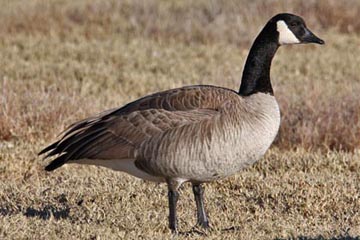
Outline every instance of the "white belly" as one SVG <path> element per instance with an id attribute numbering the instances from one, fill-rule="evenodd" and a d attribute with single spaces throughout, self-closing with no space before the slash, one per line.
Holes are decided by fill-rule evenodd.
<path id="1" fill-rule="evenodd" d="M 151 175 L 137 168 L 135 164 L 135 160 L 133 159 L 114 159 L 110 160 L 96 159 L 80 159 L 78 160 L 67 162 L 70 163 L 86 164 L 100 166 L 112 169 L 112 170 L 125 172 L 136 177 L 146 180 L 150 181 L 159 182 L 165 182 L 164 178 Z"/>

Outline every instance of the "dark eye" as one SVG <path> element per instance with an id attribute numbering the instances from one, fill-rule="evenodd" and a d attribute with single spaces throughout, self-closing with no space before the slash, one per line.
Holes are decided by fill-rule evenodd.
<path id="1" fill-rule="evenodd" d="M 300 23 L 298 22 L 291 22 L 290 25 L 291 27 L 295 27 L 300 25 Z"/>

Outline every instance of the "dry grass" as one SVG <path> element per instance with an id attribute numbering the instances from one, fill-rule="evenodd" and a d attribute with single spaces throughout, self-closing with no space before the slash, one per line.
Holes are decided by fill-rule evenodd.
<path id="1" fill-rule="evenodd" d="M 3 149 L 2 154 L 8 164 L 0 164 L 0 236 L 7 239 L 139 239 L 169 239 L 171 235 L 167 227 L 167 199 L 166 187 L 138 180 L 128 175 L 94 167 L 70 166 L 61 169 L 54 173 L 45 173 L 40 166 L 35 152 L 42 144 L 32 145 L 20 142 L 16 146 Z M 325 239 L 332 237 L 360 236 L 360 188 L 358 183 L 360 179 L 360 154 L 338 153 L 310 153 L 303 151 L 285 152 L 273 148 L 260 163 L 229 179 L 206 185 L 206 206 L 209 213 L 213 230 L 207 233 L 206 239 L 282 239 L 306 237 L 302 239 L 314 239 L 321 236 Z M 195 223 L 195 208 L 190 186 L 186 184 L 182 189 L 178 207 L 181 232 L 189 232 Z M 197 239 L 206 237 L 195 233 L 188 236 L 180 234 L 179 239 Z M 6 159 L 12 159 L 17 164 L 12 164 Z"/>
<path id="2" fill-rule="evenodd" d="M 270 1 L 257 0 L 250 3 L 244 0 L 233 1 L 223 0 L 200 0 L 195 2 L 190 0 L 179 1 L 153 0 L 124 0 L 120 1 L 82 0 L 73 3 L 63 0 L 50 1 L 34 0 L 28 3 L 18 0 L 9 2 L 5 1 L 5 6 L 0 10 L 3 17 L 0 32 L 14 34 L 21 33 L 32 34 L 57 35 L 65 39 L 72 35 L 78 34 L 88 38 L 103 38 L 107 35 L 116 33 L 128 38 L 139 37 L 151 38 L 159 40 L 169 39 L 175 39 L 185 42 L 195 42 L 207 43 L 217 41 L 225 41 L 242 45 L 253 40 L 252 37 L 267 20 L 277 12 L 293 12 L 305 17 L 308 23 L 316 29 L 336 29 L 341 32 L 346 33 L 360 32 L 360 24 L 358 20 L 360 13 L 360 3 L 356 0 L 339 1 L 335 0 L 312 0 L 306 1 L 300 0 L 286 1 L 288 0 Z"/>
<path id="3" fill-rule="evenodd" d="M 90 167 L 67 167 L 48 175 L 42 171 L 43 162 L 35 154 L 71 122 L 106 109 L 119 106 L 146 94 L 165 89 L 193 84 L 212 84 L 238 89 L 243 64 L 252 40 L 268 18 L 278 12 L 287 11 L 301 14 L 313 30 L 328 43 L 324 46 L 298 46 L 281 48 L 274 60 L 272 70 L 273 85 L 282 110 L 282 124 L 275 148 L 257 165 L 232 178 L 207 186 L 207 205 L 214 230 L 207 235 L 211 239 L 269 239 L 282 238 L 360 236 L 360 191 L 359 187 L 360 159 L 358 150 L 360 146 L 360 48 L 359 1 L 226 1 L 86 1 L 64 1 L 1 1 L 0 26 L 0 130 L 0 238 L 73 239 L 150 238 L 170 238 L 167 228 L 167 207 L 165 187 L 139 181 L 127 175 Z M 195 222 L 190 190 L 184 187 L 179 207 L 182 231 L 188 231 Z M 186 237 L 197 239 L 199 234 Z M 222 231 L 233 226 L 234 230 Z"/>
<path id="4" fill-rule="evenodd" d="M 337 32 L 358 32 L 356 25 L 360 6 L 359 1 L 312 1 L 308 2 L 294 1 L 290 4 L 286 0 L 273 3 L 258 1 L 249 5 L 243 2 L 200 1 L 193 5 L 190 1 L 178 2 L 142 1 L 83 1 L 72 3 L 65 1 L 50 2 L 34 1 L 25 4 L 21 1 L 6 2 L 9 11 L 0 11 L 2 37 L 0 42 L 2 59 L 6 59 L 2 66 L 1 83 L 3 96 L 0 100 L 2 104 L 0 119 L 0 139 L 10 139 L 14 137 L 38 137 L 52 129 L 54 120 L 67 124 L 76 119 L 109 107 L 114 107 L 154 91 L 187 84 L 204 83 L 237 88 L 244 60 L 251 41 L 265 21 L 276 12 L 287 11 L 303 13 L 309 25 L 322 33 L 324 29 L 333 29 L 325 37 L 328 43 L 325 48 L 307 46 L 299 51 L 297 46 L 290 50 L 281 51 L 278 64 L 274 64 L 273 74 L 274 82 L 283 111 L 283 124 L 277 144 L 280 148 L 292 149 L 296 147 L 352 150 L 360 145 L 360 126 L 358 110 L 360 106 L 357 93 L 360 89 L 359 70 L 359 39 L 356 34 L 341 35 Z M 83 108 L 67 120 L 80 100 Z M 57 99 L 53 102 L 47 102 L 47 98 Z M 290 84 L 281 78 L 292 79 Z M 65 126 L 57 124 L 58 131 Z M 209 12 L 216 16 L 209 17 Z M 326 15 L 326 20 L 320 20 Z M 324 83 L 329 87 L 323 88 Z"/>

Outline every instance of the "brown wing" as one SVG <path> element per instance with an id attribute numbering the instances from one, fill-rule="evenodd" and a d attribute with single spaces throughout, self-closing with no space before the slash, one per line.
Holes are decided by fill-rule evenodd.
<path id="1" fill-rule="evenodd" d="M 235 92 L 227 89 L 209 86 L 192 86 L 165 91 L 148 96 L 128 104 L 121 108 L 110 110 L 73 124 L 67 129 L 61 139 L 41 151 L 39 155 L 48 152 L 47 157 L 58 155 L 45 169 L 50 171 L 55 169 L 70 160 L 87 158 L 92 159 L 117 159 L 132 158 L 134 149 L 147 139 L 168 129 L 175 128 L 183 125 L 201 121 L 213 117 L 227 100 L 237 96 Z"/>

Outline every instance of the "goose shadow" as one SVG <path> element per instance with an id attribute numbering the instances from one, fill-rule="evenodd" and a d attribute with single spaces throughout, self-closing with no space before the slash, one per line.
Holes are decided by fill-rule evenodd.
<path id="1" fill-rule="evenodd" d="M 41 209 L 37 209 L 30 207 L 27 208 L 24 214 L 27 217 L 37 217 L 41 219 L 46 220 L 50 219 L 52 217 L 57 220 L 61 219 L 65 219 L 69 218 L 70 208 L 68 207 L 61 208 L 57 208 L 53 206 L 49 205 L 48 205 Z"/>
<path id="2" fill-rule="evenodd" d="M 65 219 L 69 218 L 70 208 L 67 206 L 63 208 L 58 208 L 51 205 L 48 205 L 44 207 L 39 209 L 38 209 L 31 207 L 27 207 L 24 213 L 23 211 L 23 214 L 20 207 L 16 210 L 6 207 L 7 206 L 3 207 L 0 206 L 0 216 L 8 216 L 21 213 L 25 216 L 28 217 L 37 217 L 41 219 L 46 220 L 50 219 L 52 217 L 57 220 L 61 219 Z"/>

